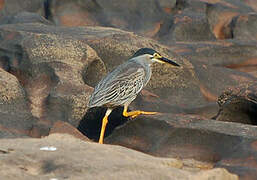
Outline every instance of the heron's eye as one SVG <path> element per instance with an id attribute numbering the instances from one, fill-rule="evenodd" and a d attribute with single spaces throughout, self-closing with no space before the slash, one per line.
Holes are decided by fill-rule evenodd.
<path id="1" fill-rule="evenodd" d="M 157 53 L 155 53 L 154 52 L 153 57 L 157 59 L 162 57 L 161 56 L 161 55 Z"/>

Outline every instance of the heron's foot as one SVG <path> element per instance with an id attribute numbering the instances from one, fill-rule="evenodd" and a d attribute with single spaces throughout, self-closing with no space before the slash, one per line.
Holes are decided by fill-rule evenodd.
<path id="1" fill-rule="evenodd" d="M 134 118 L 141 114 L 149 115 L 153 115 L 159 113 L 157 112 L 152 112 L 138 111 L 132 111 L 130 112 L 125 112 L 122 114 L 126 117 L 129 117 Z"/>

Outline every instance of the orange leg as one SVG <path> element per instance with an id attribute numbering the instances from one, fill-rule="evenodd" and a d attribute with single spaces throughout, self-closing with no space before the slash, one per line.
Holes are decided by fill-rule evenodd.
<path id="1" fill-rule="evenodd" d="M 127 117 L 131 117 L 134 118 L 141 114 L 151 115 L 156 114 L 158 113 L 156 112 L 152 112 L 138 111 L 140 110 L 136 111 L 127 112 L 128 106 L 124 106 L 123 116 Z"/>
<path id="2" fill-rule="evenodd" d="M 101 144 L 103 144 L 104 136 L 105 131 L 107 123 L 108 123 L 108 117 L 112 111 L 113 110 L 108 108 L 104 117 L 102 121 L 102 126 L 100 135 L 99 142 Z"/>

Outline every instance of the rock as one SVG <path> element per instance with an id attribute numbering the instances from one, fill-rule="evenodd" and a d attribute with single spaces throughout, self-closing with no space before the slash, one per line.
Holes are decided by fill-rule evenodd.
<path id="1" fill-rule="evenodd" d="M 16 0 L 2 0 L 1 3 L 1 7 L 2 7 L 0 12 L 0 16 L 12 15 L 23 11 L 32 12 L 37 13 L 43 16 L 45 15 L 45 11 L 44 6 L 45 0 L 25 0 L 21 2 L 22 1 Z"/>
<path id="2" fill-rule="evenodd" d="M 19 12 L 19 13 L 2 17 L 0 20 L 0 24 L 8 24 L 25 23 L 40 23 L 48 25 L 53 25 L 53 23 L 47 20 L 43 17 L 36 13 L 24 12 Z"/>
<path id="3" fill-rule="evenodd" d="M 251 63 L 254 65 L 255 60 L 257 56 L 256 52 L 257 50 L 256 45 L 257 44 L 253 42 L 249 42 L 234 40 L 223 40 L 225 41 L 217 42 L 209 42 L 209 41 L 196 44 L 195 43 L 181 44 L 182 47 L 179 48 L 187 49 L 189 50 L 185 53 L 179 53 L 187 58 L 188 58 L 200 61 L 207 64 L 217 66 L 222 66 L 227 67 L 233 69 L 233 65 L 236 66 L 237 64 L 241 64 L 247 66 L 247 62 Z"/>
<path id="4" fill-rule="evenodd" d="M 121 127 L 115 129 L 113 133 L 108 137 L 106 139 L 106 143 L 122 145 L 123 146 L 157 156 L 170 157 L 193 158 L 201 161 L 216 162 L 225 157 L 228 152 L 234 148 L 236 144 L 241 143 L 242 139 L 256 139 L 256 127 L 248 125 L 234 123 L 232 124 L 220 121 L 210 120 L 194 115 L 172 114 L 159 114 L 161 115 L 147 116 L 140 116 L 135 119 L 130 121 Z"/>
<path id="5" fill-rule="evenodd" d="M 63 35 L 60 31 L 58 35 L 49 32 L 57 27 L 51 26 L 44 26 L 41 24 L 17 24 L 2 26 L 1 32 L 2 36 L 1 47 L 1 54 L 3 65 L 7 71 L 15 75 L 25 90 L 26 97 L 29 101 L 29 109 L 34 117 L 39 119 L 37 128 L 41 129 L 33 131 L 34 136 L 40 137 L 41 133 L 45 135 L 49 133 L 49 130 L 53 123 L 59 120 L 68 122 L 76 126 L 86 111 L 88 99 L 92 89 L 89 85 L 94 86 L 97 81 L 105 74 L 105 67 L 101 59 L 97 56 L 96 52 L 85 43 L 76 39 L 72 39 L 70 35 Z M 38 132 L 42 130 L 45 132 Z"/>
<path id="6" fill-rule="evenodd" d="M 205 172 L 198 173 L 198 175 L 192 179 L 198 180 L 197 179 L 201 180 L 199 179 L 224 179 L 231 180 L 237 177 L 234 177 L 227 173 L 228 172 L 224 169 L 216 169 L 211 171 L 210 171 L 207 173 L 203 173 Z M 217 176 L 218 174 L 218 178 Z"/>
<path id="7" fill-rule="evenodd" d="M 248 41 L 257 40 L 257 35 L 256 31 L 257 25 L 257 14 L 255 13 L 248 13 L 250 14 L 240 15 L 238 16 L 233 19 L 233 26 L 234 24 L 233 33 L 233 38 Z"/>
<path id="8" fill-rule="evenodd" d="M 246 4 L 254 10 L 257 11 L 257 4 L 256 6 L 255 0 L 249 0 L 245 2 Z"/>
<path id="9" fill-rule="evenodd" d="M 104 62 L 108 71 L 112 70 L 113 68 L 121 63 L 131 56 L 138 48 L 145 47 L 152 47 L 162 53 L 162 54 L 174 59 L 182 64 L 187 62 L 187 65 L 182 65 L 187 68 L 179 69 L 172 69 L 165 66 L 157 65 L 154 71 L 154 75 L 147 88 L 147 89 L 157 94 L 162 98 L 167 98 L 167 94 L 169 94 L 168 101 L 172 103 L 172 105 L 179 103 L 183 106 L 191 108 L 195 108 L 196 102 L 198 106 L 206 105 L 206 100 L 209 101 L 214 102 L 218 96 L 224 89 L 224 83 L 226 86 L 232 86 L 236 85 L 239 78 L 246 81 L 252 80 L 251 78 L 239 73 L 231 75 L 229 74 L 234 72 L 219 68 L 212 68 L 204 64 L 202 68 L 199 64 L 199 69 L 203 72 L 200 77 L 188 69 L 192 68 L 192 64 L 189 60 L 182 59 L 178 56 L 170 51 L 167 47 L 159 45 L 156 41 L 139 37 L 131 33 L 110 28 L 94 27 L 96 28 L 89 27 L 84 30 L 72 30 L 69 32 L 66 30 L 60 30 L 64 33 L 80 39 L 84 39 L 97 53 Z M 213 69 L 213 71 L 208 78 L 215 77 L 216 72 L 214 71 L 219 70 L 224 76 L 232 77 L 225 79 L 226 83 L 222 80 L 214 78 L 216 82 L 210 81 L 204 76 L 206 72 L 205 67 L 208 69 Z M 57 34 L 59 32 L 52 28 L 50 32 Z M 168 82 L 165 80 L 169 77 L 174 77 L 174 79 Z M 82 37 L 79 31 L 83 31 L 86 36 Z M 200 84 L 198 78 L 205 78 Z M 184 95 L 183 98 L 179 98 L 181 93 Z M 191 99 L 197 94 L 198 98 Z M 177 77 L 184 78 L 177 81 Z M 214 83 L 207 85 L 204 83 Z M 213 88 L 218 88 L 218 90 L 213 90 Z M 183 73 L 183 77 L 179 75 Z M 166 97 L 162 96 L 166 93 Z M 29 30 L 28 26 L 26 30 Z M 223 70 L 225 72 L 225 76 Z M 175 82 L 179 81 L 179 83 Z"/>
<path id="10" fill-rule="evenodd" d="M 108 71 L 125 61 L 138 49 L 142 47 L 151 47 L 155 49 L 165 56 L 178 62 L 182 68 L 172 68 L 166 65 L 154 65 L 152 78 L 145 90 L 153 94 L 153 97 L 146 96 L 142 93 L 130 108 L 164 112 L 203 114 L 200 109 L 208 110 L 205 116 L 211 118 L 217 114 L 214 103 L 221 92 L 228 87 L 235 86 L 243 82 L 248 82 L 256 80 L 247 74 L 212 66 L 198 61 L 190 61 L 170 51 L 168 47 L 161 45 L 156 41 L 138 36 L 132 33 L 116 29 L 100 27 L 70 28 L 57 27 L 38 24 L 29 23 L 27 24 L 4 25 L 0 26 L 0 31 L 2 35 L 2 45 L 1 66 L 10 73 L 14 74 L 24 87 L 29 104 L 29 109 L 34 117 L 40 119 L 34 127 L 32 131 L 33 137 L 40 137 L 41 134 L 47 135 L 51 127 L 58 120 L 65 121 L 77 127 L 80 121 L 87 111 L 87 102 L 92 89 L 100 79 L 106 73 L 105 65 Z M 96 126 L 101 125 L 101 120 L 99 120 Z M 151 101 L 157 103 L 146 103 Z M 215 76 L 218 72 L 219 76 Z"/>
<path id="11" fill-rule="evenodd" d="M 91 36 L 87 36 L 87 42 L 97 53 L 105 63 L 108 71 L 110 71 L 116 66 L 127 60 L 137 49 L 144 47 L 150 47 L 159 51 L 162 55 L 174 60 L 180 64 L 182 68 L 172 68 L 168 66 L 156 64 L 153 68 L 153 74 L 149 83 L 145 89 L 159 96 L 159 97 L 172 105 L 189 108 L 197 106 L 206 105 L 206 98 L 208 102 L 215 102 L 219 94 L 224 90 L 224 86 L 235 86 L 238 82 L 239 77 L 243 81 L 252 81 L 255 79 L 244 73 L 240 73 L 222 68 L 209 66 L 198 61 L 192 61 L 188 58 L 182 58 L 172 51 L 166 46 L 160 45 L 158 42 L 123 31 L 118 31 L 117 29 L 103 28 L 91 29 Z M 218 70 L 221 75 L 220 78 L 216 76 Z M 209 99 L 210 94 L 215 94 L 210 98 Z M 229 78 L 224 79 L 224 76 Z M 196 97 L 198 98 L 191 98 Z"/>
<path id="12" fill-rule="evenodd" d="M 212 4 L 207 6 L 207 12 L 208 22 L 209 22 L 211 26 L 211 31 L 212 29 L 213 33 L 217 39 L 228 39 L 232 38 L 231 22 L 233 17 L 234 17 L 239 14 L 238 13 L 236 10 L 232 10 L 219 4 Z"/>
<path id="13" fill-rule="evenodd" d="M 201 64 L 206 67 L 208 67 L 211 65 L 212 68 L 223 70 L 227 69 L 227 72 L 234 72 L 229 70 L 227 68 L 243 72 L 249 74 L 253 78 L 247 77 L 254 80 L 257 76 L 256 71 L 257 73 L 256 65 L 257 61 L 256 60 L 257 56 L 256 51 L 257 53 L 256 43 L 254 42 L 241 41 L 233 39 L 234 40 L 226 40 L 218 42 L 212 42 L 208 41 L 196 43 L 182 43 L 176 44 L 174 43 L 171 45 L 173 50 L 187 59 L 190 59 L 192 63 L 197 62 L 197 64 Z M 242 75 L 227 75 L 233 79 L 237 78 L 243 81 Z"/>
<path id="14" fill-rule="evenodd" d="M 178 2 L 175 0 L 161 0 L 158 2 L 160 7 L 161 8 L 168 14 L 172 12 L 172 9 L 173 11 L 176 7 L 177 5 L 178 7 Z"/>
<path id="15" fill-rule="evenodd" d="M 85 142 L 68 135 L 54 134 L 50 136 L 42 139 L 12 139 L 14 140 L 1 139 L 0 142 L 5 149 L 1 149 L 0 160 L 0 169 L 2 178 L 19 179 L 54 179 L 52 178 L 61 179 L 65 178 L 68 179 L 114 179 L 134 179 L 138 178 L 143 179 L 195 179 L 206 180 L 211 178 L 215 180 L 221 179 L 226 180 L 235 180 L 239 179 L 236 175 L 228 173 L 226 170 L 218 168 L 216 169 L 191 172 L 186 170 L 182 170 L 183 163 L 179 160 L 168 158 L 160 158 L 154 157 L 118 146 L 101 145 L 94 143 Z M 70 165 L 66 165 L 68 161 Z"/>
<path id="16" fill-rule="evenodd" d="M 0 95 L 0 138 L 27 137 L 23 139 L 1 139 L 0 158 L 1 179 L 21 179 L 69 179 L 128 179 L 239 179 L 222 168 L 239 175 L 241 179 L 256 179 L 257 175 L 256 166 L 256 127 L 251 125 L 256 124 L 256 80 L 257 76 L 256 61 L 257 55 L 255 32 L 256 7 L 253 0 L 165 0 L 119 1 L 87 0 L 63 1 L 49 0 L 25 1 L 21 3 L 15 0 L 0 1 Z M 172 68 L 167 65 L 154 65 L 152 78 L 148 85 L 131 105 L 129 110 L 138 110 L 156 111 L 160 114 L 153 116 L 140 116 L 134 120 L 122 117 L 122 107 L 115 109 L 111 115 L 107 126 L 105 142 L 113 145 L 117 144 L 149 154 L 143 154 L 123 147 L 93 144 L 88 138 L 97 141 L 100 133 L 101 121 L 106 110 L 105 108 L 87 108 L 88 100 L 93 88 L 104 75 L 129 58 L 137 50 L 143 47 L 150 47 L 180 64 L 181 68 Z M 50 132 L 50 137 L 39 139 L 29 139 L 28 136 L 33 137 L 47 136 Z M 248 124 L 242 124 L 223 121 L 234 121 Z M 228 88 L 233 89 L 220 96 Z M 85 27 L 62 27 L 57 25 Z M 58 26 L 52 26 L 48 19 Z M 216 102 L 219 97 L 220 108 Z M 161 156 L 161 159 L 149 155 Z M 220 169 L 211 169 L 216 166 Z M 81 132 L 88 137 L 82 136 Z M 40 151 L 49 150 L 54 152 Z"/>
<path id="17" fill-rule="evenodd" d="M 175 15 L 169 24 L 165 24 L 161 26 L 161 29 L 158 34 L 158 39 L 162 42 L 166 44 L 170 44 L 171 42 L 178 41 L 198 41 L 215 40 L 215 37 L 212 33 L 208 24 L 207 19 L 203 13 L 193 12 L 186 12 L 188 11 Z M 163 27 L 166 25 L 168 28 Z"/>
<path id="18" fill-rule="evenodd" d="M 60 64 L 58 63 L 52 65 L 55 70 L 55 74 L 58 78 L 59 82 L 55 86 L 49 93 L 47 100 L 48 107 L 47 108 L 47 112 L 49 119 L 53 122 L 58 119 L 62 121 L 64 116 L 66 120 L 64 120 L 75 126 L 77 126 L 79 122 L 85 113 L 87 109 L 87 105 L 92 89 L 89 85 L 94 86 L 99 80 L 105 72 L 105 67 L 103 63 L 92 48 L 91 48 L 86 44 L 79 41 L 69 40 L 67 41 L 69 50 L 67 49 L 68 54 L 61 57 L 62 61 L 67 61 Z M 55 49 L 57 53 L 59 50 L 64 48 L 61 45 L 60 47 L 56 46 L 61 49 Z M 79 44 L 74 44 L 74 48 L 72 45 L 75 41 Z M 92 73 L 96 71 L 96 73 Z"/>
<path id="19" fill-rule="evenodd" d="M 122 3 L 116 0 L 112 0 L 109 2 L 102 0 L 98 0 L 96 1 L 102 9 L 104 14 L 107 16 L 107 20 L 111 23 L 112 26 L 126 30 L 137 32 L 140 34 L 144 34 L 149 37 L 154 37 L 155 33 L 159 31 L 162 18 L 165 14 L 163 10 L 158 6 L 158 2 L 152 1 L 154 0 L 143 1 L 137 2 L 139 1 L 129 1 L 127 0 Z M 162 5 L 163 7 L 163 2 Z"/>
<path id="20" fill-rule="evenodd" d="M 0 10 L 2 10 L 4 6 L 5 2 L 6 1 L 2 0 L 0 2 Z"/>
<path id="21" fill-rule="evenodd" d="M 35 68 L 27 69 L 34 73 L 32 80 L 28 80 L 31 85 L 25 85 L 30 89 L 31 93 L 35 93 L 32 88 L 37 87 L 33 83 L 43 82 L 38 79 L 44 79 L 44 84 L 48 84 L 45 88 L 44 97 L 40 100 L 31 102 L 40 103 L 36 107 L 44 106 L 44 99 L 48 98 L 50 114 L 49 117 L 53 117 L 52 119 L 62 118 L 65 111 L 66 115 L 64 117 L 68 117 L 68 121 L 75 125 L 78 119 L 74 120 L 74 115 L 70 114 L 65 104 L 77 101 L 69 93 L 63 94 L 61 90 L 65 89 L 75 93 L 81 102 L 81 96 L 86 97 L 91 93 L 88 86 L 88 91 L 82 90 L 87 87 L 82 87 L 84 82 L 93 87 L 99 80 L 105 72 L 105 68 L 99 58 L 100 57 L 106 65 L 108 71 L 125 61 L 137 50 L 142 47 L 151 47 L 159 51 L 164 55 L 180 63 L 183 68 L 173 68 L 166 65 L 156 65 L 153 70 L 153 76 L 147 88 L 172 104 L 181 103 L 182 106 L 188 106 L 206 104 L 206 101 L 199 91 L 198 80 L 192 70 L 192 65 L 187 59 L 182 59 L 171 51 L 166 47 L 159 44 L 155 41 L 137 36 L 131 33 L 116 29 L 99 27 L 77 28 L 58 28 L 51 26 L 47 26 L 36 24 L 28 24 L 24 25 L 20 24 L 18 25 L 7 25 L 0 27 L 0 30 L 9 34 L 10 32 L 17 33 L 17 38 L 21 35 L 23 35 L 25 40 L 22 43 L 18 42 L 22 47 L 26 47 L 26 52 L 30 59 L 37 59 L 35 60 L 29 60 L 27 63 Z M 6 41 L 4 48 L 13 48 L 12 41 Z M 53 62 L 55 58 L 61 62 L 67 64 L 62 66 Z M 92 55 L 84 62 L 85 52 Z M 75 46 L 73 49 L 63 46 L 67 44 Z M 100 73 L 92 77 L 92 72 L 96 72 L 95 69 Z M 199 96 L 199 99 L 192 99 L 193 94 Z M 83 73 L 85 69 L 87 69 L 83 80 L 81 78 Z M 38 38 L 34 38 L 37 32 L 41 32 Z M 60 49 L 67 54 L 58 54 Z M 87 62 L 90 62 L 91 68 L 87 68 Z M 76 61 L 71 63 L 71 58 L 76 58 Z M 80 117 L 83 113 L 80 108 L 79 113 L 82 113 L 76 117 Z M 86 105 L 86 99 L 84 99 L 82 104 Z M 43 114 L 38 114 L 37 117 L 43 117 Z M 22 48 L 16 52 L 23 52 Z M 77 89 L 82 93 L 80 97 Z M 23 67 L 26 71 L 26 67 L 24 62 Z M 29 96 L 37 96 L 29 93 Z M 56 99 L 56 93 L 60 98 Z M 54 104 L 62 104 L 60 107 Z M 29 32 L 26 34 L 22 34 L 25 31 Z M 96 52 L 96 53 L 90 48 L 91 46 Z M 61 38 L 57 34 L 62 34 Z M 68 70 L 63 71 L 64 67 Z M 83 94 L 87 91 L 88 95 Z M 55 91 L 61 91 L 57 94 Z M 41 112 L 41 109 L 35 111 Z M 47 75 L 43 74 L 48 71 Z M 72 35 L 73 39 L 69 39 Z M 42 67 L 46 64 L 50 65 Z M 61 110 L 66 109 L 62 113 Z M 72 79 L 70 74 L 73 74 Z M 181 87 L 183 91 L 179 90 Z M 10 45 L 6 46 L 9 42 Z M 88 44 L 90 47 L 85 46 Z M 65 47 L 67 51 L 64 51 Z"/>
<path id="22" fill-rule="evenodd" d="M 238 87 L 229 89 L 222 94 L 219 98 L 220 111 L 216 118 L 217 120 L 222 121 L 238 122 L 247 124 L 251 124 L 256 125 L 257 123 L 257 85 L 256 80 L 255 82 L 248 84 L 244 84 Z"/>
<path id="23" fill-rule="evenodd" d="M 54 0 L 50 2 L 50 9 L 51 15 L 50 19 L 52 19 L 54 23 L 58 25 L 73 26 L 87 26 L 96 25 L 119 28 L 120 29 L 136 32 L 137 33 L 149 37 L 154 37 L 159 31 L 167 13 L 176 8 L 176 0 L 163 0 L 157 2 L 153 0 L 147 1 L 131 1 L 125 0 L 121 3 L 116 0 L 112 0 L 107 2 L 102 0 L 92 1 L 86 0 L 88 1 L 64 1 L 61 2 Z"/>
<path id="24" fill-rule="evenodd" d="M 36 118 L 33 118 L 28 108 L 28 102 L 26 98 L 24 89 L 22 87 L 16 77 L 0 68 L 0 137 L 3 138 L 17 137 L 18 136 L 22 137 L 30 135 L 30 132 L 36 122 Z"/>
<path id="25" fill-rule="evenodd" d="M 52 0 L 48 2 L 49 4 L 49 19 L 53 21 L 56 25 L 73 26 L 92 26 L 101 25 L 101 22 L 97 21 L 99 20 L 99 14 L 98 14 L 101 10 L 101 9 L 98 4 L 94 1 L 88 0 L 80 1 L 76 0 L 72 1 L 67 0 L 61 1 L 56 0 Z"/>
<path id="26" fill-rule="evenodd" d="M 233 150 L 233 153 L 229 154 L 216 164 L 215 168 L 216 167 L 226 168 L 229 172 L 238 174 L 241 180 L 242 179 L 248 179 L 252 180 L 256 179 L 257 175 L 256 166 L 257 161 L 256 159 L 257 155 L 256 150 L 256 144 L 257 144 L 256 140 L 243 140 L 243 142 L 238 144 Z"/>
<path id="27" fill-rule="evenodd" d="M 120 145 L 152 155 L 160 157 L 165 157 L 185 159 L 195 159 L 199 161 L 211 163 L 215 167 L 223 167 L 236 174 L 239 174 L 241 178 L 252 177 L 249 179 L 255 179 L 257 174 L 256 165 L 255 167 L 257 155 L 256 150 L 257 130 L 255 126 L 229 122 L 225 122 L 207 119 L 194 115 L 172 114 L 159 114 L 161 115 L 147 116 L 140 116 L 133 120 L 129 121 L 124 125 L 114 130 L 112 134 L 105 139 L 105 143 L 115 145 Z M 203 168 L 207 165 L 204 165 L 199 164 L 195 166 Z"/>
<path id="28" fill-rule="evenodd" d="M 49 133 L 50 134 L 58 133 L 63 134 L 69 134 L 75 137 L 85 141 L 90 141 L 87 137 L 82 134 L 74 127 L 68 123 L 62 121 L 58 121 L 55 123 L 54 124 Z"/>
<path id="29" fill-rule="evenodd" d="M 233 29 L 231 24 L 233 18 L 241 13 L 245 13 L 252 12 L 252 9 L 243 3 L 242 3 L 238 1 L 233 1 L 229 0 L 229 2 L 225 2 L 223 1 L 219 3 L 212 4 L 208 4 L 207 6 L 206 13 L 211 29 L 213 33 L 217 39 L 228 39 L 233 38 L 233 32 L 232 34 Z"/>
<path id="30" fill-rule="evenodd" d="M 128 31 L 132 31 L 142 36 L 160 39 L 165 42 L 173 40 L 184 41 L 199 41 L 208 40 L 233 38 L 233 18 L 241 14 L 249 13 L 253 13 L 255 8 L 254 3 L 250 0 L 246 2 L 229 0 L 225 1 L 225 0 L 214 1 L 210 0 L 164 0 L 156 2 L 157 1 L 140 1 L 139 5 L 137 1 L 131 1 L 125 0 L 121 3 L 116 0 L 112 0 L 107 2 L 103 0 L 89 1 L 64 1 L 61 2 L 54 0 L 48 3 L 50 18 L 56 25 L 75 26 L 98 26 L 113 27 Z"/>
<path id="31" fill-rule="evenodd" d="M 16 77 L 0 68 L 0 79 L 1 85 L 0 92 L 1 94 L 0 99 L 1 105 L 3 105 L 17 101 L 17 102 L 26 100 L 25 99 L 25 93 Z"/>

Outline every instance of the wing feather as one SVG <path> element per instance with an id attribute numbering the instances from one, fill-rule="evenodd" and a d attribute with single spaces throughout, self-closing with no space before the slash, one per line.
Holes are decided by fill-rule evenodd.
<path id="1" fill-rule="evenodd" d="M 127 68 L 119 69 L 121 71 L 114 71 L 106 76 L 106 77 L 99 82 L 90 98 L 89 107 L 101 106 L 107 104 L 109 104 L 115 106 L 123 105 L 124 103 L 133 101 L 137 94 L 141 91 L 144 86 L 145 72 L 143 68 L 141 67 L 131 67 Z"/>

